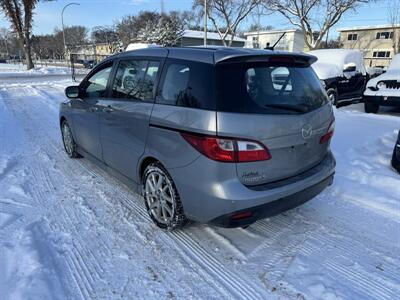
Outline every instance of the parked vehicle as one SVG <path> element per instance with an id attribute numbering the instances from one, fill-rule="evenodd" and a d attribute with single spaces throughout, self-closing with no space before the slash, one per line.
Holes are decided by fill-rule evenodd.
<path id="1" fill-rule="evenodd" d="M 79 86 L 67 87 L 66 94 L 70 100 L 60 105 L 60 123 L 65 150 L 72 159 L 82 155 L 104 166 L 127 184 L 142 191 L 146 207 L 152 220 L 161 228 L 172 229 L 183 226 L 187 219 L 229 227 L 246 226 L 261 218 L 272 216 L 308 201 L 332 183 L 336 163 L 329 147 L 334 128 L 333 110 L 320 82 L 310 66 L 316 57 L 307 55 L 260 50 L 219 48 L 151 48 L 121 53 L 104 60 L 92 70 Z"/>
<path id="2" fill-rule="evenodd" d="M 377 113 L 380 106 L 387 106 L 400 107 L 400 54 L 394 55 L 394 57 L 386 73 L 379 76 L 368 81 L 366 90 L 364 94 L 364 104 L 365 112 L 370 113 Z"/>
<path id="3" fill-rule="evenodd" d="M 84 67 L 88 69 L 92 69 L 96 64 L 95 60 L 84 60 L 83 63 Z"/>
<path id="4" fill-rule="evenodd" d="M 323 49 L 311 51 L 308 53 L 315 56 L 319 59 L 312 66 L 319 78 L 323 81 L 329 98 L 334 105 L 338 105 L 339 103 L 344 101 L 349 102 L 356 102 L 362 100 L 368 76 L 363 61 L 363 56 L 361 52 L 356 50 L 334 49 Z"/>
<path id="5" fill-rule="evenodd" d="M 7 63 L 6 59 L 4 59 L 0 58 L 0 63 L 4 64 Z"/>
<path id="6" fill-rule="evenodd" d="M 161 47 L 155 44 L 141 43 L 131 43 L 126 47 L 125 51 L 129 51 L 143 49 L 148 48 L 159 47 Z"/>
<path id="7" fill-rule="evenodd" d="M 400 174 L 400 130 L 399 128 L 399 132 L 398 136 L 393 152 L 392 160 L 391 163 L 394 169 L 395 168 Z"/>
<path id="8" fill-rule="evenodd" d="M 378 67 L 374 66 L 376 67 L 369 67 L 366 69 L 368 76 L 369 79 L 371 79 L 381 75 L 386 72 L 386 69 L 383 67 Z"/>

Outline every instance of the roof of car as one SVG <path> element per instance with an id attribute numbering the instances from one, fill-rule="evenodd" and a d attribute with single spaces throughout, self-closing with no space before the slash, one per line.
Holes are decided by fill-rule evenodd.
<path id="1" fill-rule="evenodd" d="M 301 57 L 310 61 L 310 64 L 316 60 L 314 56 L 301 53 L 286 52 L 282 51 L 269 50 L 246 48 L 229 47 L 219 46 L 197 46 L 195 47 L 154 47 L 146 48 L 123 52 L 113 56 L 112 57 L 124 58 L 134 56 L 145 56 L 164 57 L 190 60 L 213 64 L 232 59 L 243 57 L 280 56 L 290 56 Z"/>

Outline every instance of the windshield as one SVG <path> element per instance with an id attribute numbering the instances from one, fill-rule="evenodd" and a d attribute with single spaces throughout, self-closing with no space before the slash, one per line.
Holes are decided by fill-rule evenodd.
<path id="1" fill-rule="evenodd" d="M 320 107 L 327 102 L 327 97 L 320 81 L 312 69 L 308 66 L 286 65 L 268 65 L 265 63 L 233 63 L 221 65 L 217 67 L 217 80 L 218 84 L 217 95 L 219 110 L 235 112 L 256 113 L 304 113 Z"/>

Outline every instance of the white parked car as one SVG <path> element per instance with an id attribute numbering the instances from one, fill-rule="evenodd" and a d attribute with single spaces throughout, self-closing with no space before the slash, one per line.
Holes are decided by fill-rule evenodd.
<path id="1" fill-rule="evenodd" d="M 386 73 L 383 74 L 368 81 L 366 90 L 364 94 L 364 102 L 365 112 L 370 113 L 377 113 L 380 106 L 393 106 L 400 107 L 400 54 L 394 55 L 394 57 Z"/>
<path id="2" fill-rule="evenodd" d="M 327 94 L 332 103 L 336 105 L 343 101 L 358 101 L 362 100 L 368 76 L 363 61 L 363 56 L 361 52 L 356 50 L 334 49 L 323 49 L 311 51 L 308 53 L 315 56 L 319 59 L 312 66 L 312 67 L 320 79 L 324 82 Z"/>
<path id="3" fill-rule="evenodd" d="M 160 47 L 160 46 L 155 44 L 139 43 L 132 43 L 130 44 L 129 44 L 125 50 L 125 51 L 129 51 L 143 49 L 147 48 Z"/>

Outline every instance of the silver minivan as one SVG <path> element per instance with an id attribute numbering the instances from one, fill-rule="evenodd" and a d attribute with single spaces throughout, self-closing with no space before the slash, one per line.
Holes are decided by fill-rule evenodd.
<path id="1" fill-rule="evenodd" d="M 150 217 L 159 227 L 170 230 L 181 227 L 189 220 L 229 227 L 247 226 L 259 219 L 272 216 L 297 206 L 311 199 L 332 183 L 335 169 L 335 160 L 330 150 L 330 142 L 334 129 L 334 119 L 332 107 L 318 78 L 310 66 L 317 59 L 313 56 L 283 52 L 219 47 L 211 48 L 150 48 L 126 52 L 108 58 L 95 67 L 78 86 L 67 87 L 66 94 L 69 100 L 60 106 L 60 125 L 66 153 L 73 158 L 84 156 L 101 165 L 128 185 L 141 192 Z"/>

